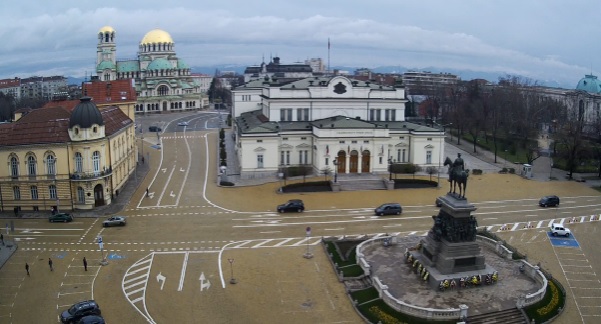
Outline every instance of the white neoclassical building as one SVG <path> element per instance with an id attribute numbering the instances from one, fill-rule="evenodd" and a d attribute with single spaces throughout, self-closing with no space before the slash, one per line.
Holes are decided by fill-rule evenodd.
<path id="1" fill-rule="evenodd" d="M 138 100 L 135 108 L 137 113 L 194 110 L 208 107 L 208 99 L 202 92 L 198 80 L 191 75 L 189 66 L 181 59 L 176 56 L 174 41 L 166 31 L 155 29 L 148 32 L 141 40 L 138 47 L 137 59 L 131 59 L 121 60 L 116 58 L 116 32 L 111 26 L 104 26 L 98 32 L 98 39 L 96 65 L 96 71 L 100 81 L 107 81 L 123 79 L 133 79 Z"/>
<path id="2" fill-rule="evenodd" d="M 422 167 L 439 167 L 443 160 L 441 155 L 444 151 L 444 134 L 441 130 L 405 121 L 405 88 L 399 83 L 393 87 L 388 87 L 366 81 L 355 80 L 341 76 L 323 76 L 292 80 L 271 78 L 251 81 L 233 90 L 233 130 L 240 167 L 241 178 L 273 177 L 282 167 L 304 165 L 311 165 L 316 175 L 328 168 L 342 174 L 387 173 L 389 161 L 417 164 Z"/>

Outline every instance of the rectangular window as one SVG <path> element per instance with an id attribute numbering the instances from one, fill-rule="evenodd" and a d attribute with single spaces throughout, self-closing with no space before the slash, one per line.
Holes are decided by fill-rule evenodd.
<path id="1" fill-rule="evenodd" d="M 304 140 L 308 139 L 306 138 L 308 137 L 302 137 L 299 139 Z"/>
<path id="2" fill-rule="evenodd" d="M 309 121 L 309 109 L 307 108 L 306 107 L 303 111 L 304 117 L 303 115 L 303 120 L 305 121 Z"/>
<path id="3" fill-rule="evenodd" d="M 262 143 L 264 141 L 262 140 L 257 140 L 257 143 Z"/>
<path id="4" fill-rule="evenodd" d="M 402 149 L 402 154 L 401 159 L 402 157 L 401 161 L 403 162 L 406 162 L 407 160 L 406 153 L 406 149 Z"/>
<path id="5" fill-rule="evenodd" d="M 288 139 L 288 137 L 283 137 L 282 139 L 283 141 L 287 141 Z"/>
<path id="6" fill-rule="evenodd" d="M 257 168 L 262 169 L 264 166 L 263 154 L 258 154 L 257 157 Z"/>
<path id="7" fill-rule="evenodd" d="M 432 151 L 428 150 L 427 152 L 426 150 L 426 164 L 431 164 L 432 162 Z"/>
<path id="8" fill-rule="evenodd" d="M 56 200 L 57 196 L 57 192 L 56 187 L 55 185 L 50 185 L 49 188 L 49 195 L 50 199 Z"/>
<path id="9" fill-rule="evenodd" d="M 432 141 L 432 138 L 427 138 L 427 141 Z"/>
<path id="10" fill-rule="evenodd" d="M 281 109 L 280 121 L 292 121 L 293 119 L 292 120 L 293 113 L 293 109 Z"/>
<path id="11" fill-rule="evenodd" d="M 390 121 L 390 111 L 391 110 L 387 109 L 385 111 L 385 121 Z"/>
<path id="12" fill-rule="evenodd" d="M 37 200 L 38 198 L 38 193 L 37 186 L 31 186 L 30 189 L 31 195 L 31 199 L 33 200 Z"/>
<path id="13" fill-rule="evenodd" d="M 284 165 L 285 158 L 285 154 L 284 151 L 280 151 L 280 163 L 278 164 L 283 165 Z"/>
<path id="14" fill-rule="evenodd" d="M 339 141 L 340 144 L 344 144 L 346 142 L 344 141 Z"/>
<path id="15" fill-rule="evenodd" d="M 285 151 L 285 159 L 286 159 L 285 163 L 286 165 L 290 165 L 290 151 Z"/>
<path id="16" fill-rule="evenodd" d="M 20 188 L 18 186 L 14 186 L 16 187 L 13 187 L 13 192 L 14 198 L 15 200 L 19 200 L 21 199 L 20 192 Z"/>
<path id="17" fill-rule="evenodd" d="M 358 141 L 354 140 L 350 143 L 357 144 L 357 142 Z"/>
<path id="18" fill-rule="evenodd" d="M 397 149 L 397 156 L 396 160 L 400 162 L 405 162 L 400 158 L 402 157 L 401 153 L 401 149 Z"/>
<path id="19" fill-rule="evenodd" d="M 364 144 L 368 144 L 369 142 L 369 140 L 364 140 L 363 142 Z"/>

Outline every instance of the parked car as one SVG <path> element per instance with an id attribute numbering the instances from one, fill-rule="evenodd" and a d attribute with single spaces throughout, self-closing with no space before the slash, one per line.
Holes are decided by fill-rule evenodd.
<path id="1" fill-rule="evenodd" d="M 544 207 L 552 207 L 559 206 L 560 202 L 560 198 L 558 196 L 554 195 L 548 195 L 550 196 L 545 196 L 540 199 L 539 202 L 539 206 Z"/>
<path id="2" fill-rule="evenodd" d="M 375 209 L 375 215 L 381 216 L 386 215 L 400 215 L 402 212 L 402 208 L 400 204 L 398 203 L 387 203 L 381 205 Z"/>
<path id="3" fill-rule="evenodd" d="M 149 126 L 149 131 L 152 132 L 160 132 L 163 130 L 160 127 L 156 126 Z"/>
<path id="4" fill-rule="evenodd" d="M 292 199 L 285 203 L 277 206 L 277 211 L 280 213 L 293 211 L 298 212 L 303 212 L 305 208 L 304 205 L 303 201 L 298 199 Z"/>
<path id="5" fill-rule="evenodd" d="M 90 315 L 82 317 L 79 321 L 78 324 L 105 324 L 105 319 L 104 321 L 103 317 L 96 315 Z"/>
<path id="6" fill-rule="evenodd" d="M 180 122 L 176 125 L 181 126 L 189 126 L 189 123 L 186 121 L 182 121 L 184 122 Z"/>
<path id="7" fill-rule="evenodd" d="M 50 215 L 49 218 L 49 222 L 69 222 L 73 221 L 73 216 L 67 213 L 56 213 L 58 214 Z"/>
<path id="8" fill-rule="evenodd" d="M 571 231 L 567 228 L 566 228 L 561 224 L 556 223 L 552 223 L 550 229 L 551 232 L 553 236 L 565 236 L 567 237 L 571 235 Z"/>
<path id="9" fill-rule="evenodd" d="M 118 226 L 125 226 L 126 224 L 126 217 L 124 216 L 113 216 L 107 219 L 108 220 L 103 221 L 103 227 Z"/>
<path id="10" fill-rule="evenodd" d="M 67 310 L 63 311 L 60 316 L 61 323 L 77 323 L 82 317 L 90 315 L 101 315 L 101 311 L 97 303 L 93 300 L 87 300 L 76 303 Z"/>

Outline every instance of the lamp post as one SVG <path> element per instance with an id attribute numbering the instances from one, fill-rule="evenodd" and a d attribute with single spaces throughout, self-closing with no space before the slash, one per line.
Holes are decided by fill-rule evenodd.
<path id="1" fill-rule="evenodd" d="M 334 182 L 337 183 L 337 173 L 338 165 L 338 161 L 335 157 L 334 160 L 332 162 L 334 166 Z"/>
<path id="2" fill-rule="evenodd" d="M 439 188 L 440 186 L 440 170 L 442 167 L 443 141 L 446 135 L 445 128 L 447 126 L 449 126 L 453 124 L 451 123 L 443 125 L 436 123 L 438 126 L 442 128 L 443 132 L 442 131 L 442 136 L 440 136 L 439 151 L 439 160 L 438 171 L 438 175 L 437 180 Z"/>

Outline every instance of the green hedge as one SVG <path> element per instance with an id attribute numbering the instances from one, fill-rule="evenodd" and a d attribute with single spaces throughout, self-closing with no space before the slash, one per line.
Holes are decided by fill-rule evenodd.
<path id="1" fill-rule="evenodd" d="M 538 302 L 530 306 L 524 308 L 524 309 L 530 320 L 534 320 L 538 323 L 543 323 L 560 314 L 560 309 L 565 309 L 566 297 L 562 291 L 560 283 L 553 278 L 547 278 L 549 284 L 544 298 Z"/>

